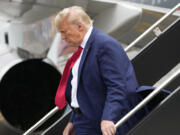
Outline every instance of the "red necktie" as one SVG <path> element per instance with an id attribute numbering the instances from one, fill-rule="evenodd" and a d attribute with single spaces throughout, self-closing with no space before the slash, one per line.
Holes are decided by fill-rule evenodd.
<path id="1" fill-rule="evenodd" d="M 58 88 L 55 99 L 55 103 L 58 107 L 59 109 L 63 109 L 66 105 L 65 91 L 66 89 L 67 82 L 69 75 L 70 72 L 77 59 L 78 59 L 82 51 L 82 47 L 79 47 L 77 51 L 69 58 L 65 66 L 61 80 L 59 85 Z"/>

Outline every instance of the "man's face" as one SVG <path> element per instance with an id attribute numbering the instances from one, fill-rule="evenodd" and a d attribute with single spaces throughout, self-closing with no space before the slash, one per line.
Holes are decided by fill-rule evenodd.
<path id="1" fill-rule="evenodd" d="M 65 19 L 60 22 L 60 26 L 58 30 L 61 34 L 62 41 L 63 40 L 65 40 L 68 44 L 70 46 L 74 46 L 72 47 L 79 46 L 81 44 L 84 36 L 82 31 L 81 30 L 78 25 L 72 24 L 71 24 Z"/>

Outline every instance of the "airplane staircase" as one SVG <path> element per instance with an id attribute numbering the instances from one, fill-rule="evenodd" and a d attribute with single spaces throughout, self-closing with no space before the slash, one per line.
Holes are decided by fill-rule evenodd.
<path id="1" fill-rule="evenodd" d="M 156 39 L 153 41 L 146 47 L 132 60 L 136 73 L 139 84 L 144 85 L 153 85 L 159 80 L 169 71 L 175 66 L 180 64 L 180 40 L 179 36 L 180 32 L 180 19 L 178 19 L 175 23 L 170 26 L 167 30 Z M 166 89 L 173 91 L 170 95 L 166 98 L 144 119 L 127 134 L 130 135 L 179 135 L 180 133 L 179 124 L 180 126 L 180 119 L 179 115 L 180 113 L 180 109 L 178 108 L 180 101 L 179 102 L 180 96 L 180 75 L 175 78 L 175 80 L 168 84 L 165 88 Z M 178 69 L 180 69 L 179 67 L 178 65 Z"/>

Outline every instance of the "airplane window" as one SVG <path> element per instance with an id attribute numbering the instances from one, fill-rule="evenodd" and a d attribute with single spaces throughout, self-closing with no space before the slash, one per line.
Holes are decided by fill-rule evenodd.
<path id="1" fill-rule="evenodd" d="M 8 33 L 5 33 L 5 42 L 8 46 L 9 44 L 9 42 Z"/>

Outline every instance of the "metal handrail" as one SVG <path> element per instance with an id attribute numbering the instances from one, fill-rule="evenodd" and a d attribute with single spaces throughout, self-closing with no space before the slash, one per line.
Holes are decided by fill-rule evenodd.
<path id="1" fill-rule="evenodd" d="M 127 47 L 125 48 L 125 52 L 126 52 L 131 48 L 143 38 L 148 34 L 158 25 L 169 16 L 173 13 L 180 7 L 180 3 L 178 4 L 171 10 L 166 14 L 159 20 L 154 24 L 147 30 L 135 40 Z M 24 133 L 22 134 L 24 135 L 28 135 L 34 131 L 40 126 L 47 120 L 51 117 L 59 110 L 57 106 L 53 109 L 40 120 L 30 128 Z M 117 128 L 120 124 L 121 125 L 122 122 L 125 123 L 123 122 L 130 117 L 128 116 L 125 117 L 129 117 L 127 118 L 121 119 L 117 124 L 116 122 L 116 126 Z M 129 112 L 128 114 L 130 115 Z"/>
<path id="2" fill-rule="evenodd" d="M 41 119 L 35 124 L 24 133 L 22 134 L 24 135 L 28 135 L 34 131 L 40 126 L 47 120 L 52 116 L 59 110 L 57 106 L 55 107 L 53 108 L 55 109 L 53 109 Z"/>
<path id="3" fill-rule="evenodd" d="M 126 52 L 134 46 L 137 44 L 135 43 L 137 43 L 152 31 L 153 31 L 155 27 L 156 27 L 163 21 L 172 14 L 180 7 L 180 3 L 179 3 L 167 13 L 155 23 L 142 34 L 129 45 L 125 48 L 125 50 Z"/>
<path id="4" fill-rule="evenodd" d="M 120 126 L 125 122 L 134 114 L 139 110 L 145 105 L 155 96 L 168 84 L 172 81 L 177 77 L 180 75 L 180 69 L 179 69 L 167 79 L 158 87 L 152 92 L 143 100 L 128 113 L 121 119 L 115 124 L 116 128 Z"/>

